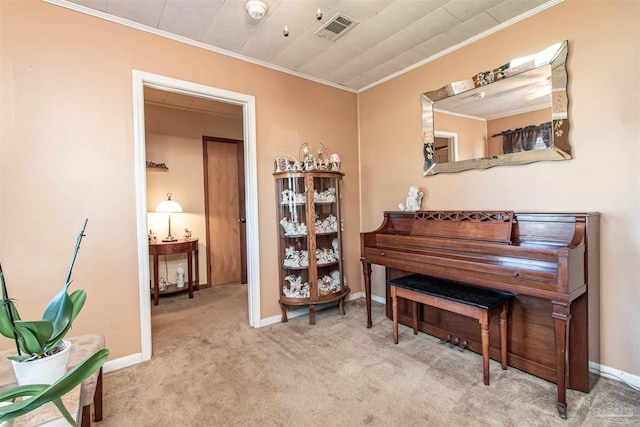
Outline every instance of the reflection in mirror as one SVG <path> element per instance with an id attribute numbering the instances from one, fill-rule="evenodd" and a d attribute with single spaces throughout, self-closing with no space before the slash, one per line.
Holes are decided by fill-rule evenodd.
<path id="1" fill-rule="evenodd" d="M 567 41 L 554 45 L 537 54 L 513 60 L 493 70 L 479 73 L 467 80 L 451 83 L 438 90 L 421 94 L 424 149 L 424 175 L 487 168 L 500 165 L 518 165 L 544 160 L 564 160 L 572 158 L 568 140 L 567 93 L 567 74 L 566 69 Z"/>

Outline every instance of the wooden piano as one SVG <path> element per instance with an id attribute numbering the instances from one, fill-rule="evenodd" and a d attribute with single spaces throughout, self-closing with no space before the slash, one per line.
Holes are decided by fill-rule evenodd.
<path id="1" fill-rule="evenodd" d="M 557 407 L 561 417 L 566 418 L 566 388 L 589 392 L 599 377 L 599 213 L 516 213 L 509 211 L 419 211 L 415 212 L 385 212 L 383 224 L 373 232 L 361 233 L 361 259 L 363 266 L 367 312 L 367 327 L 371 327 L 371 263 L 386 267 L 386 280 L 414 273 L 515 293 L 509 309 L 507 364 L 557 384 Z M 476 320 L 430 307 L 427 311 L 419 307 L 419 330 L 439 338 L 456 337 L 460 342 L 467 341 L 470 350 L 480 353 L 480 333 Z M 407 326 L 412 324 L 412 304 L 400 300 L 399 321 Z M 498 329 L 491 331 L 490 355 L 495 361 L 500 358 Z M 391 319 L 390 288 L 386 286 L 387 316 Z"/>

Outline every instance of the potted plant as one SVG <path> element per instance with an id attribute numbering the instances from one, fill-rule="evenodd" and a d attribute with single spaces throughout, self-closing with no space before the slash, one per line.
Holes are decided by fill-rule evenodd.
<path id="1" fill-rule="evenodd" d="M 13 364 L 19 385 L 32 384 L 51 384 L 66 373 L 70 342 L 62 341 L 86 301 L 86 290 L 77 290 L 69 294 L 68 289 L 72 281 L 71 274 L 88 219 L 85 219 L 82 229 L 78 236 L 67 278 L 65 284 L 49 303 L 44 312 L 41 320 L 30 321 L 21 319 L 13 300 L 9 297 L 1 265 L 0 266 L 0 285 L 2 292 L 2 298 L 0 302 L 0 334 L 15 341 L 17 354 L 9 357 Z M 48 363 L 61 362 L 55 367 L 47 367 Z"/>

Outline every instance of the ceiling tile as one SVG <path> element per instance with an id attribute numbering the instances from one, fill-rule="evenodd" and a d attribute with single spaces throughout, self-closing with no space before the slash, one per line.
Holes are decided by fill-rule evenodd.
<path id="1" fill-rule="evenodd" d="M 497 20 L 500 22 L 504 22 L 538 7 L 540 5 L 540 1 L 534 0 L 508 0 L 500 3 L 493 7 L 489 8 L 487 12 Z"/>
<path id="2" fill-rule="evenodd" d="M 452 15 L 444 9 L 439 8 L 420 19 L 406 28 L 409 31 L 424 40 L 430 39 L 461 23 L 460 20 Z"/>
<path id="3" fill-rule="evenodd" d="M 450 48 L 458 42 L 454 38 L 445 33 L 442 33 L 413 48 L 413 50 L 419 54 L 423 55 L 425 59 L 435 55 L 442 51 Z"/>
<path id="4" fill-rule="evenodd" d="M 442 7 L 454 16 L 462 21 L 468 20 L 484 12 L 488 8 L 490 8 L 502 2 L 504 0 L 485 0 L 481 1 L 473 0 L 452 0 Z"/>
<path id="5" fill-rule="evenodd" d="M 189 0 L 188 2 L 181 0 L 166 0 L 166 4 L 159 23 L 158 28 L 165 31 L 176 34 L 195 40 L 200 40 L 205 33 L 220 7 L 221 3 L 208 0 Z"/>
<path id="6" fill-rule="evenodd" d="M 68 3 L 75 3 L 74 9 L 103 18 L 110 16 L 122 18 L 114 21 L 127 25 L 127 20 L 137 23 L 136 28 L 146 27 L 151 33 L 157 29 L 212 46 L 215 50 L 224 51 L 269 65 L 341 86 L 345 85 L 354 91 L 371 86 L 384 71 L 394 74 L 414 64 L 407 64 L 413 57 L 419 64 L 431 57 L 532 9 L 539 11 L 542 5 L 553 5 L 557 0 L 272 0 L 264 0 L 269 9 L 261 20 L 254 20 L 246 13 L 246 0 L 66 0 L 57 5 L 64 7 Z M 313 33 L 338 13 L 342 13 L 360 23 L 334 43 L 318 37 Z M 315 14 L 319 4 L 324 16 L 319 22 Z M 289 37 L 281 35 L 285 24 L 289 27 Z"/>
<path id="7" fill-rule="evenodd" d="M 499 24 L 493 17 L 486 13 L 482 13 L 446 31 L 446 33 L 455 39 L 459 42 L 462 42 L 487 30 Z"/>
<path id="8" fill-rule="evenodd" d="M 108 0 L 106 3 L 106 12 L 118 16 L 152 27 L 157 28 L 165 5 L 165 0 L 138 0 L 125 3 L 126 2 L 115 0 Z"/>

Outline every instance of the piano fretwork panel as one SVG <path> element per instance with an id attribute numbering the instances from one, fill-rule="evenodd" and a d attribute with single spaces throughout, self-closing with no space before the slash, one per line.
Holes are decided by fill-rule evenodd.
<path id="1" fill-rule="evenodd" d="M 385 212 L 383 224 L 375 231 L 361 234 L 361 251 L 368 313 L 367 326 L 371 328 L 371 264 L 386 266 L 386 279 L 416 273 L 514 293 L 515 297 L 509 310 L 508 364 L 557 384 L 558 394 L 557 405 L 561 415 L 566 415 L 566 387 L 586 392 L 590 391 L 598 377 L 598 372 L 589 372 L 589 361 L 599 364 L 599 213 L 574 214 L 512 213 L 508 211 L 490 211 L 483 215 L 476 212 L 424 211 L 415 213 Z M 430 307 L 420 309 L 419 326 L 421 331 L 443 339 L 449 335 L 468 341 L 470 350 L 480 353 L 480 335 L 475 320 Z M 401 300 L 399 306 L 399 321 L 409 327 L 412 323 L 411 304 Z M 491 331 L 491 357 L 499 361 L 499 331 Z M 389 293 L 387 288 L 387 317 L 391 318 Z"/>

